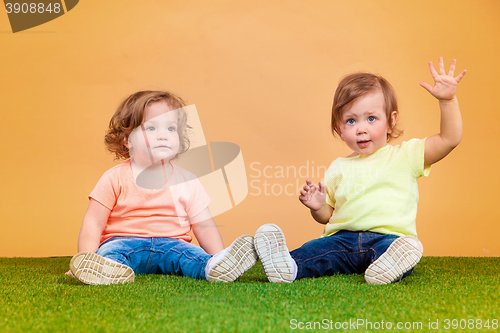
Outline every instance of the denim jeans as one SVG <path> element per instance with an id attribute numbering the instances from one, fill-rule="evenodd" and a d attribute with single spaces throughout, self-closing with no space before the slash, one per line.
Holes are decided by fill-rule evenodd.
<path id="1" fill-rule="evenodd" d="M 187 276 L 198 279 L 206 279 L 205 272 L 205 268 L 208 261 L 212 256 L 208 254 L 200 247 L 177 239 L 167 238 L 118 237 L 114 237 L 102 243 L 96 253 L 102 256 L 116 261 L 132 268 L 135 274 L 174 274 L 180 276 Z"/>
<path id="2" fill-rule="evenodd" d="M 298 270 L 296 279 L 326 276 L 337 274 L 359 274 L 364 273 L 368 266 L 384 253 L 391 244 L 399 236 L 393 235 L 382 234 L 371 232 L 355 232 L 342 230 L 332 235 L 313 240 L 304 244 L 299 248 L 290 252 L 291 256 L 297 263 Z M 411 270 L 403 275 L 405 276 L 411 274 Z"/>

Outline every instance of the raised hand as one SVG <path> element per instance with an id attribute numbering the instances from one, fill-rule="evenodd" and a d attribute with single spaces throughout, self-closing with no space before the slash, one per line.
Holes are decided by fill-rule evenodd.
<path id="1" fill-rule="evenodd" d="M 431 74 L 434 80 L 434 87 L 425 82 L 420 82 L 420 85 L 428 91 L 432 95 L 439 100 L 451 100 L 454 98 L 457 86 L 460 81 L 466 73 L 468 71 L 464 70 L 456 77 L 454 77 L 455 66 L 456 64 L 456 59 L 452 60 L 448 74 L 446 74 L 444 66 L 443 57 L 439 57 L 439 74 L 435 69 L 432 61 L 429 62 L 429 66 Z"/>
<path id="2" fill-rule="evenodd" d="M 310 179 L 307 179 L 305 184 L 300 192 L 299 200 L 307 207 L 312 210 L 317 211 L 325 205 L 326 201 L 326 188 L 324 184 L 320 181 L 317 187 Z"/>

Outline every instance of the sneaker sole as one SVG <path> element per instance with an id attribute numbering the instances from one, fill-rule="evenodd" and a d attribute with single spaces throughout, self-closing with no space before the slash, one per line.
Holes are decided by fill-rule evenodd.
<path id="1" fill-rule="evenodd" d="M 417 265 L 423 254 L 423 247 L 421 243 L 416 237 L 410 236 L 403 236 L 396 239 L 382 255 L 368 267 L 365 273 L 365 279 L 367 283 L 379 285 L 382 284 L 388 284 L 400 279 L 404 274 Z"/>
<path id="2" fill-rule="evenodd" d="M 72 257 L 70 264 L 70 269 L 74 276 L 83 283 L 92 285 L 115 284 L 119 284 L 129 282 L 133 282 L 135 275 L 131 267 L 124 265 L 103 257 L 95 253 L 89 252 L 81 252 Z"/>
<path id="3" fill-rule="evenodd" d="M 265 270 L 267 277 L 270 282 L 282 282 L 291 283 L 294 279 L 294 268 L 291 261 L 292 259 L 286 246 L 286 242 L 284 234 L 278 226 L 274 224 L 267 224 L 260 227 L 255 234 L 255 248 Z"/>
<path id="4" fill-rule="evenodd" d="M 235 280 L 254 265 L 257 260 L 257 256 L 255 252 L 253 238 L 251 235 L 242 235 L 235 240 L 231 245 L 228 252 L 223 259 L 211 268 L 207 275 L 207 280 L 211 282 L 215 282 L 219 281 L 224 282 L 231 282 Z"/>

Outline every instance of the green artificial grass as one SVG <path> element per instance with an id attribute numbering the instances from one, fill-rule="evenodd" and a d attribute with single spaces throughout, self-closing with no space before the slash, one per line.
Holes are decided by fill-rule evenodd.
<path id="1" fill-rule="evenodd" d="M 381 286 L 366 285 L 363 275 L 336 276 L 300 280 L 290 284 L 268 283 L 260 262 L 233 283 L 211 283 L 184 277 L 156 275 L 138 275 L 134 283 L 122 285 L 94 286 L 84 285 L 74 278 L 63 275 L 68 269 L 70 258 L 58 258 L 0 258 L 0 332 L 261 332 L 314 331 L 367 332 L 391 331 L 396 332 L 497 332 L 500 318 L 499 270 L 500 258 L 424 257 L 411 276 L 398 283 Z M 408 329 L 395 329 L 398 322 L 405 323 Z M 335 322 L 338 328 L 343 323 L 345 329 L 335 329 Z M 429 328 L 430 321 L 435 329 Z M 388 323 L 393 326 L 388 331 Z"/>

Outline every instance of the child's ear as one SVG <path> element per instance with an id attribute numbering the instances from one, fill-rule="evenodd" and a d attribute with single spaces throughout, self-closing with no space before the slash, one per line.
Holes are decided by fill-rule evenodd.
<path id="1" fill-rule="evenodd" d="M 397 122 L 398 116 L 398 115 L 397 111 L 393 111 L 390 116 L 390 117 L 389 121 L 390 125 L 388 129 L 387 133 L 391 133 L 392 132 L 392 128 L 394 128 Z"/>

